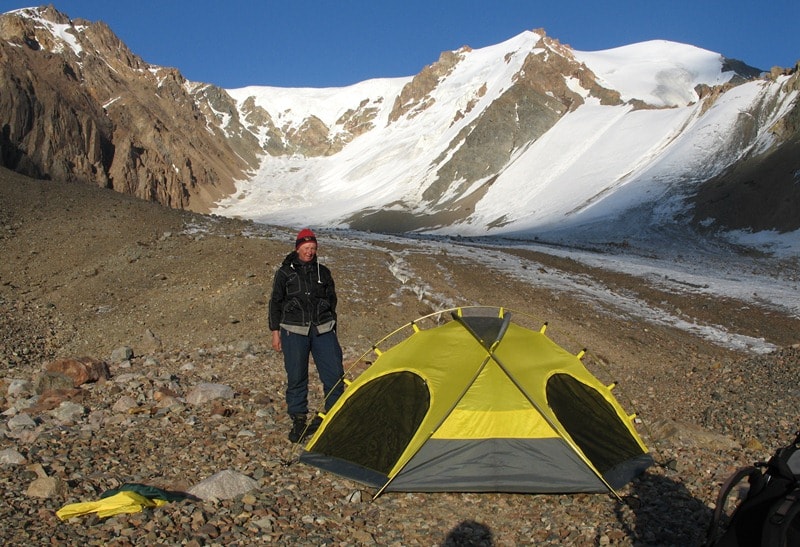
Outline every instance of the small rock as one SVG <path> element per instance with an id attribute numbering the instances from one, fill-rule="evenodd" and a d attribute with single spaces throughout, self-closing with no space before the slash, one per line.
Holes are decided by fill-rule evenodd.
<path id="1" fill-rule="evenodd" d="M 113 406 L 112 411 L 120 413 L 126 413 L 138 406 L 138 404 L 136 400 L 129 396 L 126 395 L 119 398 Z"/>
<path id="2" fill-rule="evenodd" d="M 143 375 L 136 373 L 123 373 L 115 376 L 114 381 L 117 384 L 129 384 L 135 382 L 141 382 Z"/>
<path id="3" fill-rule="evenodd" d="M 272 532 L 274 528 L 274 520 L 268 517 L 257 519 L 251 521 L 262 530 L 268 532 Z"/>
<path id="4" fill-rule="evenodd" d="M 651 429 L 655 438 L 660 439 L 670 439 L 673 441 L 678 440 L 689 446 L 695 446 L 713 450 L 722 450 L 740 448 L 739 443 L 730 437 L 693 424 L 678 422 L 674 420 L 666 419 L 656 421 L 651 424 Z"/>
<path id="5" fill-rule="evenodd" d="M 41 375 L 39 378 L 36 389 L 37 393 L 42 393 L 75 388 L 74 379 L 62 373 L 48 371 Z"/>
<path id="6" fill-rule="evenodd" d="M 229 386 L 216 383 L 203 383 L 196 385 L 186 397 L 187 403 L 195 405 L 203 404 L 217 398 L 233 399 L 234 395 L 234 390 Z"/>
<path id="7" fill-rule="evenodd" d="M 30 407 L 30 412 L 33 414 L 40 412 L 53 410 L 66 401 L 75 400 L 82 400 L 85 394 L 80 388 L 69 388 L 67 389 L 62 389 L 43 391 L 36 401 L 36 403 Z"/>
<path id="8" fill-rule="evenodd" d="M 7 427 L 11 430 L 15 430 L 35 428 L 36 426 L 36 422 L 28 414 L 23 412 L 16 415 L 9 419 L 7 423 Z"/>
<path id="9" fill-rule="evenodd" d="M 16 449 L 10 448 L 0 450 L 0 464 L 11 465 L 20 465 L 26 463 L 26 458 L 20 453 Z"/>
<path id="10" fill-rule="evenodd" d="M 150 353 L 155 353 L 161 351 L 162 347 L 162 343 L 161 339 L 156 336 L 150 329 L 147 329 L 144 334 L 140 343 L 141 353 L 145 354 Z"/>
<path id="11" fill-rule="evenodd" d="M 60 496 L 66 494 L 66 484 L 58 477 L 46 477 L 40 477 L 31 482 L 26 492 L 27 496 L 32 497 L 48 499 L 56 496 Z"/>
<path id="12" fill-rule="evenodd" d="M 132 348 L 126 346 L 122 346 L 112 351 L 111 355 L 110 360 L 115 363 L 119 363 L 123 361 L 130 360 L 134 355 Z"/>
<path id="13" fill-rule="evenodd" d="M 242 354 L 253 354 L 253 344 L 249 341 L 239 341 L 233 344 L 232 344 L 231 348 L 234 352 Z"/>
<path id="14" fill-rule="evenodd" d="M 747 439 L 745 446 L 748 450 L 759 451 L 764 450 L 764 445 L 756 438 L 752 437 Z"/>
<path id="15" fill-rule="evenodd" d="M 51 411 L 51 415 L 57 420 L 61 422 L 74 422 L 81 418 L 86 412 L 86 408 L 71 401 L 63 401 L 58 407 Z"/>
<path id="16" fill-rule="evenodd" d="M 28 397 L 34 394 L 35 390 L 33 384 L 29 380 L 21 379 L 12 379 L 9 384 L 7 391 L 7 395 L 14 397 Z"/>
<path id="17" fill-rule="evenodd" d="M 182 406 L 179 399 L 175 397 L 171 396 L 163 396 L 157 400 L 156 407 L 163 409 Z"/>

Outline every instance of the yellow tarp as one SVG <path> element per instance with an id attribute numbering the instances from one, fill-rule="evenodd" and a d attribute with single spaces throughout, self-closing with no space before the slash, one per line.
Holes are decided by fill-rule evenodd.
<path id="1" fill-rule="evenodd" d="M 112 496 L 96 501 L 74 503 L 66 505 L 57 511 L 56 514 L 62 521 L 78 516 L 95 513 L 102 518 L 124 513 L 134 513 L 142 511 L 146 507 L 161 507 L 169 502 L 159 499 L 151 499 L 131 491 L 122 491 Z"/>

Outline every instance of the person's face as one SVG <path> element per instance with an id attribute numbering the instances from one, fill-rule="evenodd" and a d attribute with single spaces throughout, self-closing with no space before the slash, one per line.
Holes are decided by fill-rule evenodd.
<path id="1" fill-rule="evenodd" d="M 317 243 L 313 242 L 306 242 L 302 244 L 297 248 L 297 252 L 299 257 L 301 261 L 306 262 L 311 261 L 315 256 L 317 252 Z"/>

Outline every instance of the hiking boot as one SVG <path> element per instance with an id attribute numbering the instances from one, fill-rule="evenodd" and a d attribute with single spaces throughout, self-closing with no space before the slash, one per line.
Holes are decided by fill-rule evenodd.
<path id="1" fill-rule="evenodd" d="M 309 436 L 313 435 L 318 429 L 322 421 L 322 417 L 316 415 L 311 421 L 308 426 L 307 430 L 306 435 Z"/>
<path id="2" fill-rule="evenodd" d="M 293 443 L 296 443 L 300 441 L 304 438 L 306 431 L 307 424 L 306 421 L 306 415 L 298 414 L 291 416 L 293 424 L 291 429 L 288 435 L 289 440 Z"/>

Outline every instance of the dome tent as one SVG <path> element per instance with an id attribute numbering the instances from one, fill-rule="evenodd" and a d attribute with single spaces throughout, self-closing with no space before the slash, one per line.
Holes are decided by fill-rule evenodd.
<path id="1" fill-rule="evenodd" d="M 385 491 L 416 491 L 550 493 L 607 492 L 614 493 L 654 462 L 627 415 L 606 386 L 596 379 L 580 361 L 583 354 L 573 355 L 545 336 L 546 324 L 538 332 L 511 321 L 512 314 L 502 308 L 466 307 L 431 314 L 440 320 L 449 311 L 453 319 L 432 328 L 420 329 L 418 320 L 407 325 L 413 333 L 384 352 L 373 346 L 377 358 L 345 391 L 328 413 L 302 453 L 299 460 L 377 489 L 376 497 Z"/>

